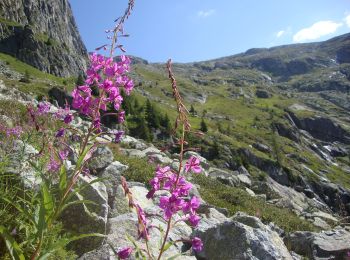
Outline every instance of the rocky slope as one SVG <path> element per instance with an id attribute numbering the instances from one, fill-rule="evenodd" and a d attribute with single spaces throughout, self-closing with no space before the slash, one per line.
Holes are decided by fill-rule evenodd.
<path id="1" fill-rule="evenodd" d="M 22 0 L 18 1 L 8 0 L 0 1 L 0 52 L 9 54 L 41 70 L 61 77 L 76 76 L 85 71 L 87 64 L 87 51 L 80 37 L 68 0 L 57 1 L 53 0 Z"/>

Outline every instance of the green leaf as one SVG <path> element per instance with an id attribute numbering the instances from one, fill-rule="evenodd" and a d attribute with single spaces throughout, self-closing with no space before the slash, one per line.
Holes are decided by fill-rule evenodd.
<path id="1" fill-rule="evenodd" d="M 169 243 L 166 243 L 163 249 L 163 252 L 167 251 L 170 247 L 171 246 L 174 244 L 171 242 L 167 242 Z"/>
<path id="2" fill-rule="evenodd" d="M 3 238 L 5 240 L 6 246 L 12 258 L 12 259 L 19 260 L 25 260 L 25 258 L 21 249 L 17 243 L 13 238 L 8 232 L 5 227 L 1 226 L 0 227 L 0 234 Z"/>
<path id="3" fill-rule="evenodd" d="M 4 197 L 0 197 L 0 200 L 2 200 L 13 206 L 15 208 L 21 213 L 33 224 L 35 224 L 35 221 L 32 215 L 33 214 L 31 214 L 23 207 L 22 207 L 17 203 L 16 203 L 9 199 Z"/>
<path id="4" fill-rule="evenodd" d="M 62 208 L 60 212 L 62 212 L 67 208 L 73 205 L 80 204 L 88 204 L 97 205 L 96 203 L 90 200 L 76 200 L 65 204 Z"/>
<path id="5" fill-rule="evenodd" d="M 45 231 L 47 226 L 46 217 L 46 212 L 44 202 L 42 198 L 41 204 L 39 210 L 37 226 L 37 235 L 36 233 L 37 238 L 41 240 Z"/>
<path id="6" fill-rule="evenodd" d="M 63 194 L 64 193 L 66 188 L 67 188 L 67 173 L 65 165 L 63 164 L 60 169 L 59 180 L 59 189 L 62 196 Z"/>
<path id="7" fill-rule="evenodd" d="M 45 209 L 46 219 L 47 220 L 49 216 L 53 213 L 54 208 L 54 204 L 53 197 L 48 188 L 47 184 L 44 182 L 41 183 L 42 200 Z"/>

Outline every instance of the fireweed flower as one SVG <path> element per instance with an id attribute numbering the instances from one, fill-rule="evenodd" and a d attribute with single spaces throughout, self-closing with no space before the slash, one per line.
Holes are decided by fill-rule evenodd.
<path id="1" fill-rule="evenodd" d="M 59 119 L 64 121 L 64 123 L 69 124 L 73 121 L 74 118 L 73 113 L 70 109 L 69 106 L 64 107 L 66 108 L 61 108 L 55 113 L 55 117 Z"/>
<path id="2" fill-rule="evenodd" d="M 59 151 L 59 156 L 62 161 L 67 159 L 69 154 L 69 150 L 61 150 L 63 151 Z"/>
<path id="3" fill-rule="evenodd" d="M 114 143 L 120 143 L 122 138 L 124 134 L 124 131 L 121 130 L 117 131 L 119 130 L 113 132 L 114 136 Z"/>
<path id="4" fill-rule="evenodd" d="M 123 123 L 125 120 L 125 111 L 120 111 L 118 114 L 118 121 L 119 123 Z"/>
<path id="5" fill-rule="evenodd" d="M 113 105 L 114 109 L 118 111 L 120 109 L 123 99 L 121 95 L 122 88 L 128 96 L 133 88 L 133 81 L 126 75 L 130 69 L 130 59 L 127 57 L 122 55 L 120 61 L 116 62 L 111 59 L 95 53 L 90 56 L 91 66 L 87 71 L 87 78 L 85 82 L 85 85 L 76 87 L 72 93 L 73 100 L 72 104 L 73 108 L 78 109 L 83 114 L 90 116 L 95 121 L 100 119 L 100 110 L 106 110 L 109 104 Z M 100 96 L 96 98 L 92 94 L 92 86 L 97 86 L 100 92 Z M 124 112 L 119 112 L 118 117 L 118 122 L 123 122 L 125 117 Z M 96 129 L 100 128 L 100 124 L 93 124 Z"/>
<path id="6" fill-rule="evenodd" d="M 121 259 L 125 259 L 129 258 L 132 252 L 132 248 L 130 247 L 124 247 L 117 251 L 118 258 Z"/>
<path id="7" fill-rule="evenodd" d="M 200 205 L 200 201 L 198 197 L 194 196 L 189 201 L 185 203 L 184 202 L 183 208 L 183 212 L 187 213 L 190 212 L 194 212 L 198 209 Z"/>
<path id="8" fill-rule="evenodd" d="M 187 173 L 191 171 L 195 173 L 200 173 L 202 169 L 201 170 L 200 164 L 200 160 L 197 158 L 193 156 L 192 155 L 186 163 L 185 168 L 185 172 Z"/>
<path id="9" fill-rule="evenodd" d="M 200 250 L 201 252 L 203 248 L 203 244 L 200 238 L 196 237 L 195 237 L 190 241 L 192 242 L 192 246 L 193 250 L 199 252 Z"/>
<path id="10" fill-rule="evenodd" d="M 6 136 L 9 137 L 13 136 L 19 138 L 23 132 L 22 128 L 19 126 L 15 126 L 17 127 L 11 128 L 6 129 Z"/>
<path id="11" fill-rule="evenodd" d="M 47 114 L 50 110 L 51 104 L 49 102 L 43 101 L 41 103 L 40 101 L 37 108 L 37 114 L 39 115 L 43 115 Z"/>
<path id="12" fill-rule="evenodd" d="M 60 128 L 56 133 L 55 137 L 58 138 L 63 137 L 65 134 L 65 128 Z"/>
<path id="13" fill-rule="evenodd" d="M 173 194 L 169 197 L 164 196 L 160 197 L 160 202 L 159 207 L 163 209 L 164 211 L 164 218 L 165 220 L 169 220 L 172 216 L 174 214 L 178 212 L 183 206 L 184 200 L 180 198 Z"/>
<path id="14" fill-rule="evenodd" d="M 47 165 L 47 170 L 50 172 L 56 172 L 58 171 L 60 167 L 60 163 L 53 157 L 55 156 L 51 156 L 48 164 Z"/>

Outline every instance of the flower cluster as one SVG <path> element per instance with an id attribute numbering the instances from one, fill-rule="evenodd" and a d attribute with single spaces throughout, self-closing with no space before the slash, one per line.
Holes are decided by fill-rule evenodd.
<path id="1" fill-rule="evenodd" d="M 19 138 L 23 132 L 23 131 L 22 127 L 18 126 L 11 128 L 7 128 L 6 131 L 6 136 L 9 137 L 13 136 Z"/>
<path id="2" fill-rule="evenodd" d="M 159 206 L 163 211 L 163 217 L 167 222 L 175 214 L 182 212 L 183 218 L 182 216 L 181 221 L 188 221 L 194 228 L 198 225 L 200 218 L 196 212 L 200 205 L 199 197 L 193 196 L 188 200 L 189 192 L 192 188 L 192 184 L 186 181 L 185 177 L 181 176 L 178 172 L 173 171 L 169 166 L 162 167 L 158 166 L 156 170 L 154 178 L 150 180 L 151 189 L 147 195 L 147 198 L 153 198 L 156 191 L 160 190 L 164 190 L 170 193 L 168 196 L 161 196 Z M 191 172 L 200 173 L 201 171 L 200 163 L 199 159 L 195 157 L 191 157 L 185 165 L 185 172 Z M 197 246 L 193 249 L 195 250 L 201 248 Z"/>
<path id="3" fill-rule="evenodd" d="M 109 104 L 113 106 L 115 110 L 119 111 L 118 115 L 118 122 L 121 123 L 125 120 L 125 115 L 124 111 L 120 111 L 122 100 L 123 102 L 122 89 L 128 95 L 130 94 L 133 88 L 133 81 L 126 75 L 129 71 L 130 59 L 122 54 L 119 62 L 115 62 L 112 58 L 107 58 L 101 55 L 95 53 L 90 56 L 91 66 L 87 71 L 87 78 L 84 85 L 76 87 L 72 93 L 73 99 L 72 108 L 78 109 L 82 114 L 90 116 L 92 119 L 95 130 L 100 130 L 100 110 L 106 111 Z M 94 98 L 92 90 L 97 88 L 99 91 L 99 96 Z"/>

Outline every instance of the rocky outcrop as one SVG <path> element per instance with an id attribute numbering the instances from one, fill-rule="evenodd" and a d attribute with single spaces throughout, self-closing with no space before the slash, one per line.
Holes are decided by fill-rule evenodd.
<path id="1" fill-rule="evenodd" d="M 11 0 L 2 0 L 0 4 L 0 51 L 11 55 L 43 71 L 62 77 L 76 76 L 86 70 L 87 64 L 87 51 L 80 37 L 68 0 L 57 1 L 53 0 L 21 0 L 17 1 Z"/>
<path id="2" fill-rule="evenodd" d="M 311 260 L 330 259 L 347 259 L 348 253 L 350 250 L 350 230 L 338 227 L 332 230 L 319 233 L 307 232 L 295 232 L 290 234 L 285 240 L 286 244 L 290 246 L 292 250 L 299 254 L 306 256 Z"/>
<path id="3" fill-rule="evenodd" d="M 194 234 L 202 239 L 204 246 L 203 250 L 196 255 L 198 259 L 224 260 L 239 259 L 293 259 L 277 232 L 273 231 L 270 227 L 265 225 L 257 218 L 241 213 L 237 213 L 233 218 L 229 219 L 221 218 L 221 221 L 206 222 L 202 221 L 199 226 L 195 231 Z"/>
<path id="4" fill-rule="evenodd" d="M 350 134 L 346 131 L 339 125 L 328 118 L 322 117 L 298 117 L 295 113 L 290 112 L 289 114 L 298 128 L 305 130 L 310 133 L 313 137 L 327 142 L 331 142 L 338 141 L 346 144 L 350 144 Z"/>

